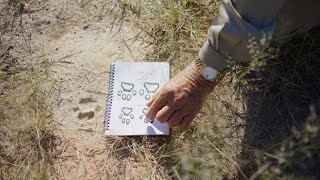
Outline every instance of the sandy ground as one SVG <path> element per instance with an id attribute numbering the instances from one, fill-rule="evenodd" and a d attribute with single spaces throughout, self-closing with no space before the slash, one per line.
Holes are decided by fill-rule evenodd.
<path id="1" fill-rule="evenodd" d="M 106 143 L 103 133 L 103 126 L 106 102 L 108 91 L 108 75 L 110 63 L 116 61 L 128 61 L 136 59 L 143 59 L 146 49 L 140 41 L 133 42 L 137 32 L 133 31 L 131 27 L 123 26 L 118 34 L 110 33 L 111 25 L 110 23 L 96 25 L 99 28 L 91 28 L 86 30 L 76 27 L 74 31 L 65 35 L 51 43 L 52 62 L 54 62 L 53 71 L 54 76 L 59 82 L 59 96 L 57 105 L 54 110 L 54 119 L 60 124 L 59 127 L 66 141 L 64 147 L 65 148 L 61 154 L 63 158 L 59 168 L 62 174 L 72 174 L 76 173 L 79 177 L 95 176 L 105 170 L 103 164 L 111 158 L 103 156 L 107 154 Z M 126 47 L 125 43 L 129 44 L 130 50 Z M 99 26 L 107 27 L 100 29 Z"/>
<path id="2" fill-rule="evenodd" d="M 58 175 L 67 179 L 117 179 L 130 178 L 125 171 L 125 160 L 110 156 L 108 142 L 103 134 L 103 127 L 108 88 L 109 67 L 111 62 L 118 61 L 133 61 L 142 60 L 147 52 L 151 47 L 144 41 L 140 31 L 128 22 L 121 23 L 119 19 L 115 19 L 110 14 L 114 7 L 113 2 L 97 1 L 93 2 L 89 1 L 73 2 L 62 0 L 58 1 L 51 0 L 41 5 L 30 4 L 27 9 L 39 12 L 26 14 L 27 18 L 34 34 L 31 46 L 35 47 L 35 57 L 47 58 L 52 63 L 51 74 L 56 83 L 57 91 L 53 97 L 53 117 L 57 127 L 55 131 L 61 138 L 57 142 L 57 154 L 56 170 Z"/>
<path id="3" fill-rule="evenodd" d="M 148 39 L 139 28 L 134 27 L 133 23 L 121 18 L 123 7 L 119 7 L 117 2 L 101 0 L 81 0 L 77 1 L 63 0 L 29 0 L 22 14 L 22 26 L 17 34 L 16 47 L 11 51 L 25 64 L 38 64 L 47 59 L 50 63 L 50 76 L 54 82 L 54 85 L 51 104 L 53 109 L 54 132 L 57 137 L 54 154 L 55 176 L 59 179 L 146 179 L 146 177 L 153 177 L 159 180 L 161 176 L 169 179 L 165 165 L 157 162 L 171 163 L 170 157 L 165 157 L 164 152 L 171 153 L 170 145 L 164 147 L 161 141 L 157 144 L 132 144 L 130 151 L 116 149 L 122 146 L 117 144 L 119 141 L 105 137 L 103 133 L 105 111 L 108 92 L 109 68 L 112 61 L 140 61 L 144 59 L 148 52 L 152 50 Z M 177 145 L 183 144 L 183 134 L 180 138 L 175 139 Z M 224 120 L 216 115 L 211 118 L 223 120 L 222 125 L 228 126 Z M 146 149 L 154 149 L 155 145 L 160 147 L 155 153 Z M 224 101 L 233 102 L 237 97 L 232 97 Z M 229 171 L 236 172 L 235 167 L 228 167 Z M 219 89 L 218 93 L 224 94 L 225 89 Z M 136 152 L 134 148 L 141 149 Z M 156 158 L 159 153 L 161 157 Z"/>

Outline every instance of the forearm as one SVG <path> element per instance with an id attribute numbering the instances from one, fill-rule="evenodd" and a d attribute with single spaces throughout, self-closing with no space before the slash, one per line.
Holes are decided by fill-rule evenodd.
<path id="1" fill-rule="evenodd" d="M 240 62 L 249 62 L 260 52 L 268 46 L 272 38 L 275 26 L 275 18 L 283 3 L 282 0 L 273 0 L 267 1 L 249 0 L 235 1 L 232 4 L 231 0 L 223 0 L 220 8 L 218 17 L 215 20 L 210 27 L 208 33 L 208 39 L 200 51 L 199 55 L 200 59 L 204 61 L 206 65 L 222 71 L 226 71 L 231 61 Z"/>

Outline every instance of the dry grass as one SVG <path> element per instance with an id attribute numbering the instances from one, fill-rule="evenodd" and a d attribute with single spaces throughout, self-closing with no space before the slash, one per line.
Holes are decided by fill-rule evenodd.
<path id="1" fill-rule="evenodd" d="M 290 40 L 284 42 L 278 41 L 273 44 L 272 51 L 268 52 L 269 55 L 260 60 L 267 62 L 245 77 L 246 80 L 259 79 L 248 83 L 249 87 L 256 87 L 250 90 L 247 87 L 245 92 L 248 99 L 248 107 L 245 136 L 246 142 L 243 148 L 241 157 L 243 169 L 249 174 L 254 176 L 263 175 L 262 177 L 285 178 L 314 178 L 319 177 L 319 165 L 320 161 L 318 152 L 320 147 L 317 139 L 319 136 L 319 130 L 320 97 L 318 91 L 319 88 L 320 66 L 319 60 L 320 56 L 320 36 L 319 26 L 304 34 L 298 35 Z"/>
<path id="2" fill-rule="evenodd" d="M 50 82 L 44 74 L 38 71 L 34 72 L 28 70 L 16 74 L 9 78 L 8 81 L 9 87 L 6 88 L 7 91 L 1 97 L 0 103 L 1 111 L 1 125 L 0 131 L 2 140 L 0 144 L 1 170 L 1 176 L 5 179 L 15 178 L 22 179 L 28 178 L 43 179 L 54 175 L 53 161 L 54 157 L 53 152 L 55 136 L 53 134 L 53 125 L 51 119 L 51 111 L 48 105 L 48 82 Z"/>
<path id="3" fill-rule="evenodd" d="M 230 75 L 215 90 L 189 130 L 172 130 L 172 136 L 165 137 L 106 138 L 108 154 L 126 166 L 116 166 L 123 169 L 115 172 L 124 172 L 129 175 L 128 179 L 275 179 L 301 177 L 311 178 L 319 177 L 319 110 L 319 56 L 319 29 L 316 29 L 287 43 L 277 43 L 267 55 L 258 59 L 245 68 L 240 68 Z M 51 113 L 48 99 L 51 93 L 47 87 L 51 85 L 50 74 L 50 65 L 46 59 L 36 66 L 39 71 L 31 67 L 16 66 L 8 53 L 10 42 L 1 47 L 1 79 L 0 112 L 0 135 L 2 139 L 0 143 L 0 175 L 2 179 L 46 179 L 56 176 L 54 165 L 54 140 Z M 176 1 L 121 1 L 116 2 L 113 11 L 116 21 L 129 21 L 133 23 L 149 36 L 154 49 L 146 59 L 156 61 L 169 61 L 174 74 L 194 60 L 206 37 L 208 27 L 216 13 L 219 4 L 213 1 L 184 0 Z M 14 11 L 18 13 L 23 1 L 13 4 Z M 106 166 L 108 173 L 112 175 L 112 167 Z"/>
<path id="4" fill-rule="evenodd" d="M 53 126 L 51 116 L 51 111 L 48 102 L 52 83 L 50 79 L 49 72 L 50 65 L 47 59 L 40 60 L 41 64 L 33 66 L 25 62 L 21 64 L 12 56 L 11 49 L 18 46 L 17 39 L 24 37 L 14 35 L 14 33 L 18 33 L 21 28 L 20 18 L 19 14 L 23 9 L 23 1 L 11 1 L 7 2 L 1 2 L 1 10 L 3 14 L 1 14 L 1 39 L 0 74 L 1 72 L 0 85 L 1 92 L 0 99 L 0 135 L 1 139 L 0 144 L 0 179 L 45 179 L 54 176 L 53 160 L 54 158 L 53 150 L 54 146 Z M 28 48 L 26 41 L 20 44 L 26 49 Z M 28 64 L 27 66 L 22 64 Z"/>
<path id="5" fill-rule="evenodd" d="M 157 174 L 166 174 L 165 179 L 175 178 L 180 179 L 213 179 L 226 177 L 231 178 L 237 177 L 237 170 L 241 171 L 236 157 L 240 154 L 243 131 L 243 120 L 245 109 L 243 101 L 237 99 L 242 98 L 232 84 L 228 84 L 232 79 L 226 78 L 225 83 L 216 88 L 215 92 L 210 98 L 193 125 L 189 130 L 172 130 L 172 136 L 164 141 L 160 138 L 147 138 L 138 145 L 143 147 L 145 143 L 153 144 L 153 149 L 141 149 L 142 154 L 149 151 L 156 152 L 160 147 L 161 151 L 157 153 L 152 153 L 153 158 L 157 160 L 155 163 L 161 165 Z M 174 74 L 191 62 L 197 58 L 198 51 L 206 39 L 206 34 L 208 27 L 216 13 L 219 4 L 211 1 L 164 1 L 158 2 L 126 1 L 122 1 L 117 3 L 121 14 L 126 14 L 125 18 L 134 23 L 146 33 L 149 35 L 154 46 L 154 51 L 145 59 L 152 59 L 152 61 L 166 61 L 171 63 L 171 67 Z M 145 169 L 139 169 L 142 173 Z M 154 179 L 158 176 L 152 176 Z"/>
<path id="6" fill-rule="evenodd" d="M 288 178 L 304 175 L 309 178 L 319 177 L 318 171 L 319 159 L 318 122 L 317 110 L 319 105 L 318 89 L 320 75 L 319 70 L 319 30 L 315 29 L 288 42 L 275 42 L 260 58 L 260 56 L 247 67 L 236 68 L 215 90 L 189 130 L 173 130 L 171 138 L 164 143 L 163 147 L 169 149 L 162 154 L 153 154 L 154 158 L 169 155 L 170 163 L 164 168 L 160 169 L 171 178 L 180 179 L 212 179 L 225 178 L 229 179 Z M 211 1 L 165 1 L 149 2 L 141 1 L 119 1 L 118 5 L 124 18 L 134 23 L 151 37 L 154 50 L 147 59 L 170 62 L 174 74 L 196 58 L 199 49 L 205 40 L 208 27 L 217 12 L 218 3 Z M 141 147 L 146 143 L 157 144 L 160 140 L 152 138 L 140 143 Z M 162 165 L 165 159 L 159 159 L 156 163 Z M 309 107 L 315 107 L 313 111 L 309 111 Z M 157 145 L 155 149 L 163 146 Z M 311 119 L 309 113 L 313 114 Z M 303 160 L 298 162 L 296 159 Z"/>

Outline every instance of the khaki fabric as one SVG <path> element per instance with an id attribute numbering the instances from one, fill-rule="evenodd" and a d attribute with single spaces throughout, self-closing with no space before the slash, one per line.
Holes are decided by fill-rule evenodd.
<path id="1" fill-rule="evenodd" d="M 266 0 L 222 0 L 219 11 L 219 14 L 213 22 L 208 31 L 208 39 L 203 46 L 199 53 L 200 60 L 203 60 L 206 65 L 217 69 L 222 72 L 226 72 L 230 66 L 232 62 L 249 62 L 260 52 L 267 48 L 271 41 L 280 38 L 287 38 L 297 33 L 304 32 L 315 26 L 320 24 L 320 12 L 318 9 L 320 6 L 320 0 Z"/>

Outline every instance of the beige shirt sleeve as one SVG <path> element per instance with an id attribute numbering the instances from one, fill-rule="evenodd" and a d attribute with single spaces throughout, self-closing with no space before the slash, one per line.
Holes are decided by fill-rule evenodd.
<path id="1" fill-rule="evenodd" d="M 206 65 L 217 69 L 222 72 L 226 71 L 233 61 L 238 62 L 250 62 L 256 55 L 256 54 L 263 50 L 269 45 L 274 33 L 276 17 L 283 3 L 283 0 L 233 0 L 235 1 L 227 0 L 222 0 L 219 11 L 219 14 L 210 27 L 208 33 L 208 40 L 203 46 L 199 53 L 200 60 L 203 60 Z"/>

